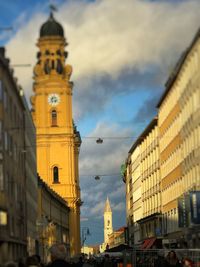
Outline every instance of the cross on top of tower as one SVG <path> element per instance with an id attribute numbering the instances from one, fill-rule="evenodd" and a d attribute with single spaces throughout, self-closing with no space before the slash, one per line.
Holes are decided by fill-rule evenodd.
<path id="1" fill-rule="evenodd" d="M 52 14 L 53 16 L 53 12 L 58 11 L 57 7 L 55 5 L 51 4 L 49 6 L 50 10 L 50 14 Z"/>

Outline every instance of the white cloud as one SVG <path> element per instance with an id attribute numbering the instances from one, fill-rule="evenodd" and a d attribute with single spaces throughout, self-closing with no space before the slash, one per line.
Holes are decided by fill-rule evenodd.
<path id="1" fill-rule="evenodd" d="M 20 64 L 31 64 L 31 67 L 18 67 L 14 68 L 15 70 L 15 75 L 19 80 L 19 84 L 21 84 L 27 96 L 29 96 L 32 94 L 33 74 L 33 68 L 36 62 L 36 57 L 37 49 L 36 44 L 38 37 L 38 31 L 41 25 L 45 19 L 45 16 L 40 14 L 33 16 L 31 20 L 27 23 L 21 24 L 23 19 L 25 15 L 19 17 L 20 25 L 19 30 L 7 45 L 6 47 L 7 53 L 11 60 L 11 65 Z"/>
<path id="2" fill-rule="evenodd" d="M 114 199 L 118 199 L 123 196 L 124 196 L 124 200 L 125 198 L 125 184 L 124 184 L 120 181 L 121 182 L 116 185 L 116 190 L 110 193 L 109 196 Z"/>
<path id="3" fill-rule="evenodd" d="M 98 187 L 98 189 L 99 192 L 94 192 L 97 191 L 93 189 L 93 187 L 90 188 L 92 189 L 88 189 L 90 190 L 90 194 L 87 194 L 86 199 L 87 197 L 87 202 L 93 203 L 98 202 L 103 198 L 103 193 L 104 195 L 103 191 L 101 191 L 99 189 Z"/>
<path id="4" fill-rule="evenodd" d="M 100 218 L 103 219 L 103 212 L 107 196 L 109 197 L 112 207 L 117 211 L 123 211 L 121 202 L 125 202 L 125 186 L 120 175 L 120 167 L 127 155 L 130 144 L 123 140 L 104 140 L 103 144 L 100 145 L 96 144 L 95 140 L 84 140 L 81 148 L 80 161 L 80 177 L 82 190 L 82 199 L 84 202 L 81 212 L 83 216 Z M 119 125 L 115 124 L 109 124 L 101 122 L 97 124 L 96 128 L 88 136 L 105 136 L 110 137 L 118 135 L 119 136 L 127 136 L 131 135 L 128 129 L 121 129 Z M 104 174 L 108 176 L 101 176 L 99 181 L 95 181 L 90 175 L 86 176 L 81 176 L 83 174 L 91 174 L 91 173 L 99 175 Z"/>
<path id="5" fill-rule="evenodd" d="M 113 207 L 114 212 L 115 211 L 121 211 L 125 210 L 125 202 L 121 202 L 117 204 Z"/>
<path id="6" fill-rule="evenodd" d="M 64 27 L 66 36 L 70 44 L 68 48 L 69 54 L 69 61 L 73 66 L 74 70 L 73 79 L 75 82 L 80 80 L 78 90 L 80 90 L 77 94 L 81 96 L 81 90 L 88 94 L 88 110 L 91 96 L 88 92 L 94 90 L 95 84 L 89 84 L 89 88 L 84 85 L 87 80 L 91 81 L 94 76 L 108 75 L 114 78 L 118 77 L 124 69 L 138 70 L 143 73 L 153 64 L 164 65 L 168 66 L 173 63 L 178 54 L 183 50 L 191 39 L 199 25 L 200 7 L 200 2 L 196 0 L 182 1 L 180 3 L 152 1 L 132 0 L 127 0 L 123 1 L 119 0 L 98 0 L 91 2 L 78 0 L 74 1 L 68 1 L 61 6 L 56 16 L 57 20 L 61 22 Z M 7 45 L 8 56 L 12 59 L 12 63 L 30 63 L 34 66 L 36 59 L 36 49 L 35 44 L 39 35 L 39 29 L 41 25 L 46 19 L 47 16 L 37 11 L 27 23 L 21 23 L 24 19 L 25 15 L 23 14 L 17 19 L 20 23 L 19 31 L 10 41 Z M 20 82 L 26 91 L 26 95 L 30 96 L 32 88 L 32 69 L 16 68 L 16 74 Z M 75 116 L 83 116 L 86 109 L 81 109 L 81 103 L 77 95 L 76 101 L 80 104 L 76 105 Z M 112 91 L 116 88 L 108 88 Z M 98 106 L 98 95 L 96 101 Z"/>
<path id="7" fill-rule="evenodd" d="M 123 1 L 117 0 L 112 0 L 108 1 L 104 0 L 102 1 L 96 1 L 91 4 L 87 4 L 80 9 L 79 7 L 80 1 L 73 2 L 73 10 L 80 10 L 74 13 L 68 10 L 66 17 L 70 16 L 70 21 L 76 21 L 76 23 L 68 23 L 69 19 L 65 24 L 67 29 L 66 33 L 70 41 L 70 59 L 75 69 L 74 77 L 80 77 L 86 75 L 90 76 L 99 73 L 107 73 L 115 78 L 124 67 L 133 68 L 139 68 L 142 72 L 147 68 L 149 64 L 160 64 L 169 60 L 169 53 L 171 54 L 170 59 L 172 58 L 174 53 L 183 49 L 197 27 L 200 13 L 199 9 L 200 5 L 199 1 L 183 1 L 178 4 L 162 2 L 152 2 L 137 0 L 127 0 Z"/>
<path id="8" fill-rule="evenodd" d="M 81 217 L 80 220 L 82 222 L 88 221 L 88 218 L 84 217 Z"/>
<path id="9" fill-rule="evenodd" d="M 90 213 L 91 215 L 96 216 L 100 214 L 101 216 L 101 213 L 103 218 L 103 214 L 104 206 L 105 204 L 102 202 L 100 202 L 98 203 L 92 207 L 91 206 Z"/>
<path id="10" fill-rule="evenodd" d="M 99 136 L 105 137 L 100 145 L 96 144 L 95 139 L 83 139 L 83 143 L 81 148 L 80 159 L 81 159 L 80 166 L 80 174 L 90 174 L 91 170 L 95 171 L 96 175 L 106 174 L 107 175 L 111 174 L 116 174 L 116 178 L 119 178 L 121 164 L 124 163 L 124 158 L 127 153 L 128 149 L 130 145 L 130 142 L 127 143 L 125 140 L 115 139 L 106 139 L 106 137 L 114 137 L 119 136 L 117 137 L 123 136 L 122 137 L 131 135 L 131 129 L 121 129 L 120 125 L 102 122 L 99 122 L 94 130 L 90 134 L 89 136 Z M 115 176 L 112 178 L 115 179 Z"/>

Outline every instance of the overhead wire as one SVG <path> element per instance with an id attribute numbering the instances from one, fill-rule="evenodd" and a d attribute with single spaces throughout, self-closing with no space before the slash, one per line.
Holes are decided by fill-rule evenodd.
<path id="1" fill-rule="evenodd" d="M 116 140 L 119 139 L 144 139 L 147 137 L 145 136 L 139 136 L 141 135 L 133 136 L 105 136 L 99 135 L 97 136 L 81 136 L 81 139 L 96 139 L 100 138 L 104 140 L 105 139 L 113 139 L 111 140 L 116 139 Z M 4 130 L 8 131 L 17 130 L 21 130 L 34 129 L 31 127 L 24 127 L 26 128 L 20 127 L 10 127 L 12 128 L 7 127 L 9 128 L 4 128 Z M 41 129 L 46 128 L 48 129 L 53 127 L 37 127 L 37 129 Z M 174 136 L 166 135 L 168 136 L 164 136 L 165 138 L 169 138 Z M 66 127 L 61 127 L 63 126 L 59 127 L 60 128 L 67 128 Z M 70 136 L 73 134 L 65 134 Z"/>
<path id="2" fill-rule="evenodd" d="M 106 176 L 122 176 L 118 173 L 113 173 L 109 174 L 98 174 L 98 175 L 99 176 L 101 177 Z M 86 176 L 84 177 L 91 176 L 97 176 L 97 175 L 97 174 L 80 174 L 79 177 Z"/>

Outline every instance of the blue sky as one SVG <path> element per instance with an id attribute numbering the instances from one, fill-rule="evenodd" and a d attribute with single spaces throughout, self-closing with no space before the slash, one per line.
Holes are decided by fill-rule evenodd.
<path id="1" fill-rule="evenodd" d="M 113 215 L 113 225 L 115 229 L 125 225 L 125 186 L 120 177 L 120 167 L 127 157 L 129 149 L 138 136 L 156 113 L 156 104 L 164 89 L 164 85 L 181 53 L 188 45 L 200 25 L 200 0 L 181 1 L 115 0 L 100 0 L 92 1 L 82 0 L 28 1 L 16 0 L 4 1 L 0 0 L 0 7 L 1 12 L 0 21 L 0 27 L 14 26 L 12 32 L 0 31 L 0 42 L 7 47 L 7 55 L 11 60 L 11 64 L 29 63 L 33 66 L 29 68 L 15 68 L 15 75 L 22 86 L 28 100 L 32 93 L 32 70 L 36 61 L 37 41 L 41 24 L 47 20 L 49 13 L 49 2 L 55 4 L 59 10 L 55 13 L 56 19 L 63 25 L 69 46 L 65 49 L 70 53 L 66 63 L 73 65 L 73 74 L 71 78 L 74 82 L 73 107 L 74 120 L 82 137 L 82 143 L 80 155 L 80 176 L 83 205 L 81 211 L 82 226 L 90 227 L 91 236 L 86 240 L 86 244 L 95 244 L 103 242 L 103 210 L 107 196 L 110 198 Z M 96 137 L 100 137 L 105 140 L 101 146 L 96 143 Z M 100 175 L 104 174 L 99 181 L 94 180 L 94 175 Z"/>

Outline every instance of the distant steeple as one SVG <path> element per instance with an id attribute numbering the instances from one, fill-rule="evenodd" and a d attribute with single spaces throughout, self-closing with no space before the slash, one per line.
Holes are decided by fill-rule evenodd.
<path id="1" fill-rule="evenodd" d="M 110 204 L 108 197 L 107 196 L 106 204 L 105 202 L 104 217 L 104 242 L 106 245 L 109 244 L 109 235 L 113 233 L 112 220 L 112 212 Z"/>
<path id="2" fill-rule="evenodd" d="M 109 200 L 108 196 L 107 198 L 104 210 L 104 212 L 112 212 Z"/>

